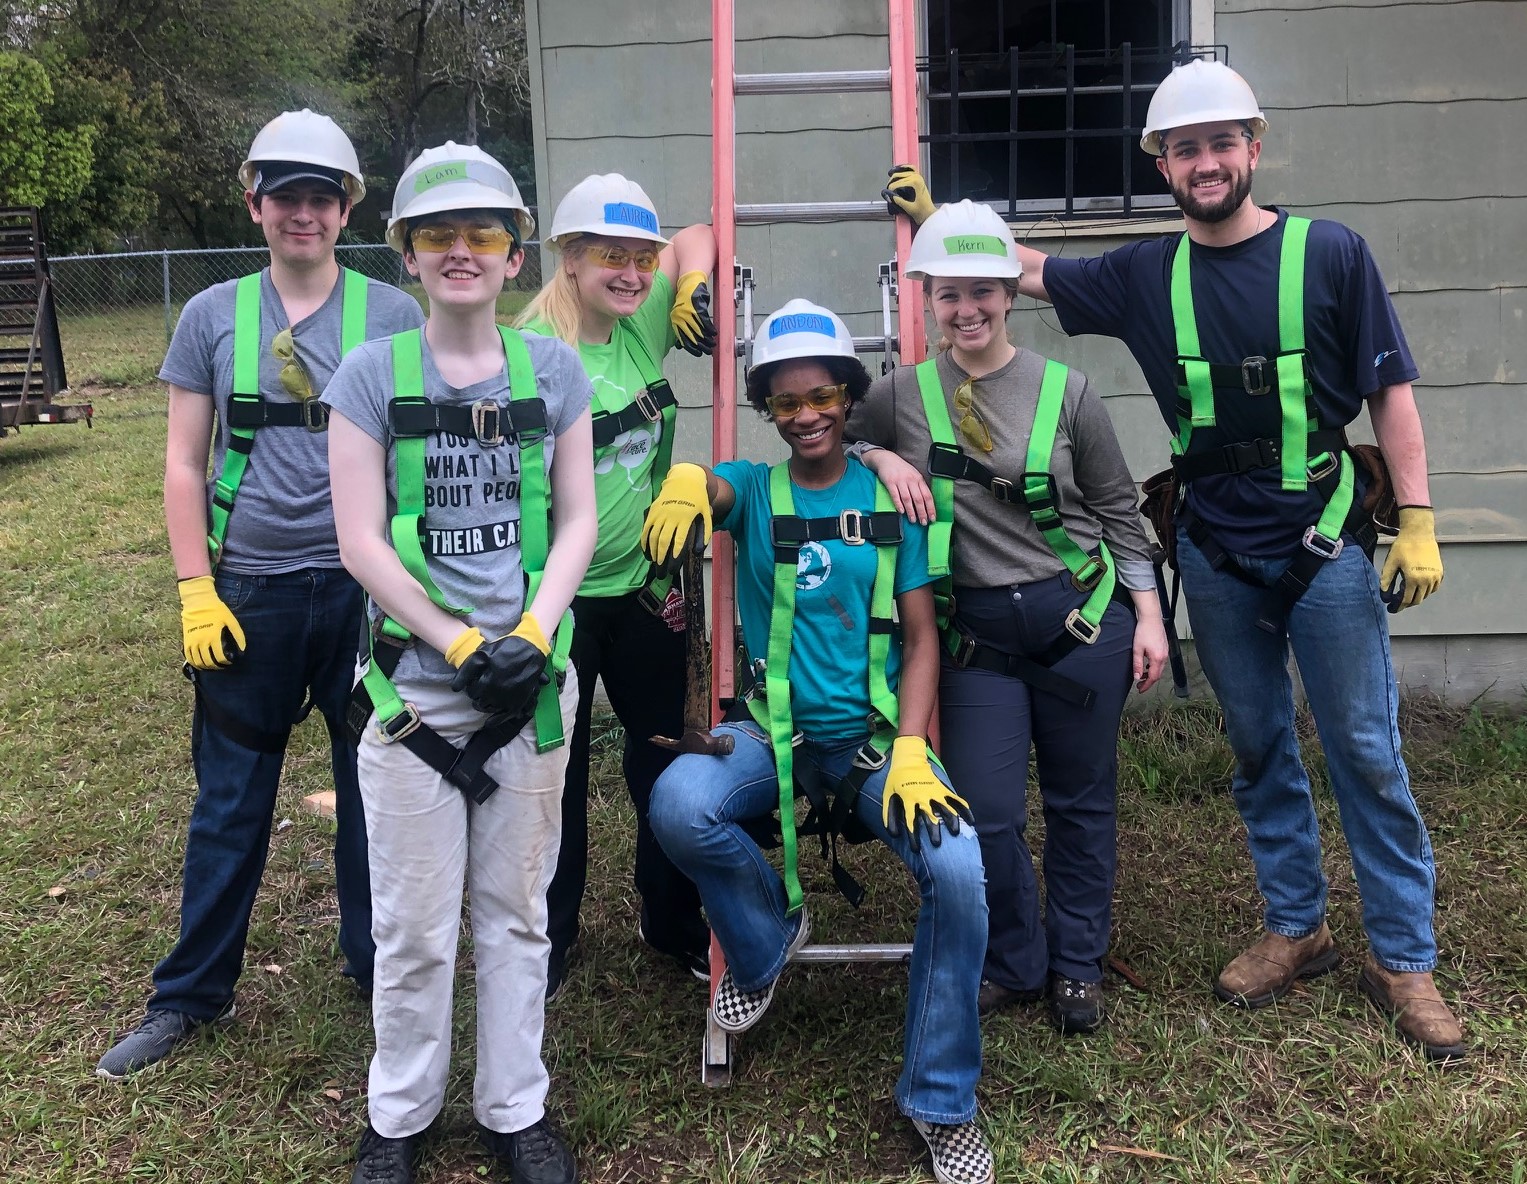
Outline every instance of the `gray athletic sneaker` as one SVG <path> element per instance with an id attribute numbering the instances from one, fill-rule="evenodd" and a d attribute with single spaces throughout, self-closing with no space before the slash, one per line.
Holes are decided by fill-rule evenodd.
<path id="1" fill-rule="evenodd" d="M 201 1021 L 181 1012 L 169 1010 L 150 1010 L 138 1026 L 121 1038 L 98 1062 L 95 1073 L 101 1077 L 120 1080 L 165 1058 L 178 1045 L 209 1024 L 225 1024 L 232 1021 L 234 1008 L 231 1002 L 227 1009 L 212 1021 Z"/>

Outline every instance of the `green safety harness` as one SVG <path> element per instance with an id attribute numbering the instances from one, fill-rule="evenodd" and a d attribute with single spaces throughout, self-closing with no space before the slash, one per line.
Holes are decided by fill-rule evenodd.
<path id="1" fill-rule="evenodd" d="M 937 621 L 945 647 L 956 666 L 981 669 L 1012 677 L 1082 708 L 1092 707 L 1094 691 L 1050 669 L 1079 645 L 1095 643 L 1101 632 L 1101 620 L 1112 600 L 1131 608 L 1127 593 L 1117 582 L 1110 550 L 1100 541 L 1098 555 L 1087 554 L 1068 536 L 1058 509 L 1058 489 L 1050 466 L 1069 370 L 1063 363 L 1046 360 L 1023 471 L 1016 481 L 1000 476 L 959 447 L 934 358 L 916 365 L 920 395 L 932 439 L 928 462 L 937 520 L 929 526 L 929 572 L 940 578 L 934 588 Z M 1076 591 L 1089 593 L 1087 601 L 1067 614 L 1062 631 L 1055 641 L 1037 653 L 1017 656 L 981 643 L 956 620 L 950 557 L 955 508 L 954 481 L 969 481 L 984 487 L 996 501 L 1026 509 L 1048 546 L 1066 567 Z"/>
<path id="2" fill-rule="evenodd" d="M 1274 359 L 1254 355 L 1235 365 L 1210 364 L 1202 355 L 1191 283 L 1191 244 L 1186 232 L 1179 242 L 1171 273 L 1171 308 L 1175 329 L 1179 384 L 1177 406 L 1178 434 L 1172 441 L 1172 465 L 1180 487 L 1199 477 L 1277 467 L 1283 491 L 1315 490 L 1326 504 L 1317 522 L 1305 529 L 1302 545 L 1275 585 L 1285 609 L 1298 599 L 1327 562 L 1342 553 L 1344 529 L 1371 556 L 1378 534 L 1355 496 L 1354 467 L 1342 429 L 1321 427 L 1311 391 L 1305 336 L 1304 280 L 1310 220 L 1291 216 L 1286 219 L 1279 264 L 1278 291 L 1279 353 Z M 1262 398 L 1277 390 L 1279 437 L 1234 441 L 1216 424 L 1216 391 L 1234 391 L 1237 397 Z M 1246 573 L 1213 538 L 1204 522 L 1183 502 L 1179 515 L 1186 531 L 1211 565 L 1259 589 L 1267 586 Z M 1265 617 L 1257 623 L 1272 631 L 1278 626 Z"/>
<path id="3" fill-rule="evenodd" d="M 864 892 L 838 862 L 835 836 L 849 832 L 857 793 L 871 774 L 884 766 L 898 726 L 899 707 L 885 677 L 894 634 L 895 567 L 902 535 L 901 520 L 884 486 L 877 482 L 874 512 L 846 509 L 834 517 L 808 519 L 797 516 L 787 463 L 771 467 L 769 478 L 771 512 L 770 537 L 774 548 L 775 574 L 766 659 L 752 658 L 748 665 L 754 683 L 743 699 L 752 718 L 770 737 L 779 785 L 779 817 L 788 915 L 797 912 L 804 902 L 797 869 L 797 833 L 820 833 L 825 853 L 830 850 L 833 879 L 856 908 Z M 811 768 L 794 766 L 793 749 L 801 739 L 794 730 L 789 679 L 793 643 L 799 549 L 808 542 L 838 540 L 850 546 L 869 544 L 877 546 L 877 567 L 872 587 L 868 633 L 869 738 L 830 800 Z M 797 783 L 812 808 L 805 824 L 797 828 L 794 809 Z"/>
<path id="4" fill-rule="evenodd" d="M 613 412 L 605 407 L 601 395 L 596 392 L 593 405 L 593 444 L 597 462 L 621 435 L 647 424 L 661 423 L 660 434 L 652 475 L 651 489 L 658 490 L 670 469 L 677 410 L 676 396 L 638 335 L 616 320 L 610 344 L 624 351 L 636 367 L 644 385 L 624 408 Z M 658 576 L 655 567 L 638 595 L 643 607 L 655 615 L 661 615 L 672 583 L 672 577 Z"/>
<path id="5" fill-rule="evenodd" d="M 239 278 L 235 291 L 233 383 L 226 414 L 229 438 L 223 466 L 213 487 L 208 542 L 211 567 L 217 569 L 237 493 L 246 473 L 258 429 L 265 426 L 302 427 L 311 432 L 325 432 L 329 411 L 316 397 L 306 400 L 273 401 L 264 399 L 259 392 L 259 371 L 262 352 L 261 327 L 261 272 Z M 360 345 L 366 339 L 368 277 L 352 269 L 342 268 L 341 357 Z"/>
<path id="6" fill-rule="evenodd" d="M 470 606 L 451 606 L 430 575 L 423 547 L 425 535 L 425 460 L 427 436 L 440 432 L 477 439 L 482 446 L 517 445 L 520 459 L 520 548 L 527 585 L 525 602 L 528 607 L 540 587 L 550 546 L 549 492 L 543 447 L 548 428 L 544 401 L 538 395 L 530 356 L 522 337 L 514 330 L 499 325 L 510 381 L 510 403 L 481 400 L 468 406 L 436 403 L 424 396 L 422 330 L 412 330 L 392 337 L 394 396 L 388 410 L 396 462 L 396 512 L 390 522 L 390 539 L 403 565 L 437 606 L 458 617 L 473 611 Z M 391 679 L 404 648 L 413 641 L 408 629 L 385 615 L 376 629 L 365 627 L 361 652 L 362 670 L 348 718 L 354 734 L 375 710 L 378 736 L 385 743 L 400 742 L 479 804 L 499 788 L 483 769 L 484 761 L 516 735 L 532 715 L 535 722 L 537 751 L 545 753 L 564 743 L 558 692 L 568 659 L 573 629 L 570 610 L 552 634 L 546 684 L 541 687 L 528 717 L 495 716 L 459 750 L 423 723 L 416 706 L 401 699 Z"/>

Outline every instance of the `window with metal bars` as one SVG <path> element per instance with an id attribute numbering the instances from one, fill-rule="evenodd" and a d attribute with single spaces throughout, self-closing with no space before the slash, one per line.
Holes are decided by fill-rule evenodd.
<path id="1" fill-rule="evenodd" d="M 991 204 L 1011 221 L 1047 217 L 1111 217 L 1173 213 L 1173 204 L 1150 158 L 1138 145 L 1151 95 L 1173 65 L 1197 57 L 1228 58 L 1223 47 L 1192 47 L 1186 37 L 1192 0 L 926 0 L 929 55 L 918 63 L 926 75 L 927 117 L 922 141 L 930 146 L 929 184 L 936 202 L 969 198 Z"/>

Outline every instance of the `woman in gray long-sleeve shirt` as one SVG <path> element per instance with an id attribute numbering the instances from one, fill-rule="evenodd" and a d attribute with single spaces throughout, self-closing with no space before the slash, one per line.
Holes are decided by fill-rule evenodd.
<path id="1" fill-rule="evenodd" d="M 1102 964 L 1109 936 L 1116 853 L 1117 730 L 1131 680 L 1146 690 L 1165 666 L 1166 640 L 1135 489 L 1107 413 L 1085 376 L 1011 344 L 1005 328 L 1021 272 L 1010 233 L 992 209 L 967 201 L 943 207 L 918 231 L 906 275 L 926 280 L 929 306 L 947 346 L 934 360 L 882 376 L 849 428 L 867 465 L 877 472 L 905 513 L 947 525 L 930 530 L 930 566 L 947 566 L 948 617 L 940 690 L 941 756 L 953 783 L 973 808 L 987 874 L 989 936 L 980 999 L 981 1012 L 1049 995 L 1051 1015 L 1062 1032 L 1091 1032 L 1103 1021 Z M 1032 743 L 1046 819 L 1044 920 L 1026 834 L 1026 770 Z"/>

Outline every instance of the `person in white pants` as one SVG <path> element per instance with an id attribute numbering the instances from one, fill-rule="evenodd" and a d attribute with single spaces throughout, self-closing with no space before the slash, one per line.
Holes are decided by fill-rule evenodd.
<path id="1" fill-rule="evenodd" d="M 469 890 L 477 988 L 477 1048 L 474 1111 L 484 1143 L 517 1184 L 575 1184 L 577 1164 L 544 1111 L 549 1079 L 541 1054 L 548 961 L 546 893 L 559 850 L 561 791 L 577 694 L 576 673 L 568 662 L 572 600 L 589 564 L 597 535 L 590 414 L 591 386 L 576 352 L 557 339 L 526 337 L 496 324 L 496 297 L 523 262 L 523 242 L 535 226 L 508 171 L 479 148 L 449 143 L 423 153 L 400 177 L 387 237 L 431 299 L 426 327 L 356 349 L 328 386 L 334 506 L 342 560 L 369 594 L 371 634 L 351 719 L 365 719 L 357 763 L 368 824 L 377 954 L 373 1007 L 376 1047 L 369 1072 L 369 1122 L 358 1149 L 352 1184 L 412 1184 L 419 1137 L 442 1109 L 449 1065 L 452 997 L 464 878 Z"/>

